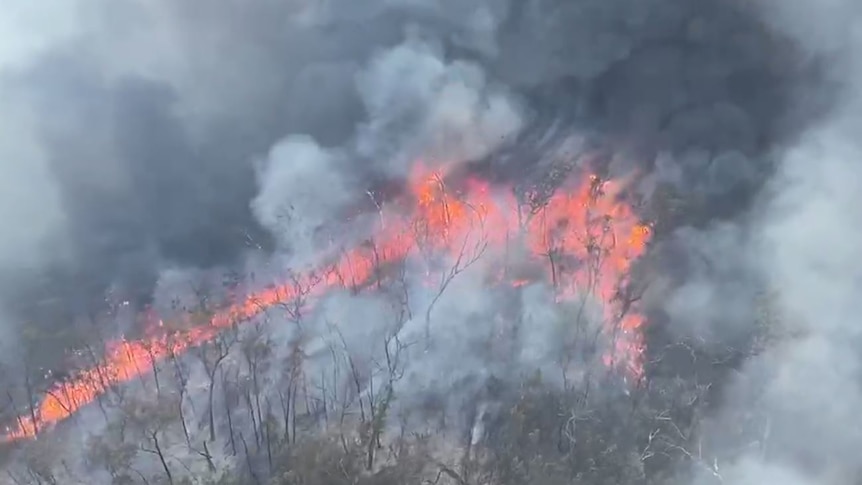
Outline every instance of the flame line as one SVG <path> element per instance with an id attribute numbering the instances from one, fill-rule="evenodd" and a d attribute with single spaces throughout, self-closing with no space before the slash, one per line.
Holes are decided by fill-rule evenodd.
<path id="1" fill-rule="evenodd" d="M 631 208 L 619 202 L 616 196 L 621 188 L 612 181 L 602 182 L 594 175 L 587 176 L 570 192 L 557 192 L 539 209 L 533 208 L 524 219 L 521 205 L 512 196 L 495 199 L 486 183 L 470 179 L 466 193 L 457 197 L 449 193 L 440 173 L 422 171 L 421 166 L 413 176 L 411 187 L 417 213 L 413 218 L 380 212 L 380 230 L 371 244 L 345 251 L 334 263 L 285 283 L 254 293 L 210 316 L 209 324 L 179 331 L 166 332 L 136 341 L 121 340 L 106 345 L 106 356 L 92 368 L 83 370 L 67 381 L 56 383 L 47 391 L 33 416 L 22 415 L 17 418 L 17 428 L 8 430 L 2 442 L 34 437 L 46 427 L 64 420 L 115 386 L 146 374 L 141 364 L 161 362 L 213 338 L 221 331 L 252 318 L 278 305 L 288 307 L 288 302 L 317 297 L 334 287 L 359 288 L 381 277 L 380 267 L 406 259 L 413 250 L 447 253 L 458 262 L 462 259 L 470 242 L 485 249 L 491 247 L 509 253 L 511 234 L 518 234 L 532 258 L 547 263 L 547 270 L 560 299 L 572 298 L 579 291 L 593 291 L 605 303 L 609 330 L 614 337 L 606 363 L 611 366 L 622 364 L 636 376 L 642 373 L 643 340 L 638 330 L 644 317 L 615 305 L 613 300 L 620 285 L 628 282 L 627 273 L 634 260 L 642 254 L 650 237 L 649 226 L 639 223 Z M 554 253 L 587 261 L 587 275 L 565 271 L 564 262 L 554 262 Z M 531 280 L 513 278 L 509 283 L 519 288 Z M 602 245 L 609 235 L 612 244 Z M 597 260 L 594 245 L 601 250 Z M 481 233 L 476 239 L 477 224 Z"/>

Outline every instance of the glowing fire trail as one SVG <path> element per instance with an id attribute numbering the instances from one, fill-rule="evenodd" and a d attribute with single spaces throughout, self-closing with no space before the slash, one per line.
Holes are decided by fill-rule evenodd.
<path id="1" fill-rule="evenodd" d="M 416 249 L 449 255 L 457 259 L 469 242 L 480 244 L 500 254 L 515 233 L 535 261 L 543 261 L 560 299 L 572 298 L 579 293 L 588 292 L 605 304 L 606 332 L 612 336 L 613 348 L 603 359 L 610 366 L 623 365 L 635 377 L 641 373 L 642 336 L 638 330 L 644 319 L 617 298 L 619 287 L 627 283 L 627 275 L 632 263 L 643 254 L 650 236 L 649 227 L 639 223 L 632 209 L 617 199 L 620 183 L 600 182 L 596 176 L 587 177 L 569 191 L 560 189 L 540 209 L 523 214 L 513 195 L 493 196 L 488 184 L 470 179 L 463 194 L 451 194 L 446 189 L 440 172 L 424 172 L 420 166 L 410 181 L 415 213 L 412 217 L 384 210 L 381 224 L 372 246 L 355 248 L 321 271 L 303 276 L 292 282 L 258 292 L 212 316 L 210 324 L 168 334 L 154 335 L 139 341 L 120 341 L 109 346 L 101 364 L 79 373 L 70 381 L 56 384 L 46 395 L 33 416 L 19 416 L 16 427 L 6 433 L 6 441 L 32 437 L 44 427 L 64 420 L 108 390 L 111 386 L 129 381 L 147 372 L 153 362 L 159 362 L 213 338 L 221 331 L 239 322 L 245 321 L 278 304 L 291 301 L 305 293 L 309 296 L 318 295 L 333 287 L 356 287 L 373 279 L 381 266 L 404 259 Z M 555 262 L 554 254 L 560 260 L 568 258 L 582 263 L 571 267 Z M 522 286 L 526 281 L 511 281 L 513 286 Z"/>

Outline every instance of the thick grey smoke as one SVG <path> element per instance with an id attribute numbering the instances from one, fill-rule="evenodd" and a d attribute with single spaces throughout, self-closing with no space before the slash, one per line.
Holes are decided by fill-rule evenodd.
<path id="1" fill-rule="evenodd" d="M 441 46 L 408 37 L 406 42 L 372 59 L 371 64 L 358 78 L 359 90 L 370 119 L 360 127 L 357 151 L 362 155 L 388 163 L 393 170 L 403 172 L 419 159 L 432 166 L 478 160 L 488 155 L 508 138 L 517 135 L 525 121 L 516 100 L 501 85 L 493 86 L 479 65 L 461 61 L 445 62 Z"/>
<path id="2" fill-rule="evenodd" d="M 252 202 L 252 209 L 258 221 L 274 234 L 282 250 L 290 251 L 303 267 L 312 265 L 321 257 L 332 256 L 321 250 L 323 241 L 315 236 L 326 223 L 330 222 L 333 215 L 349 207 L 354 201 L 357 189 L 349 185 L 344 175 L 350 169 L 343 155 L 324 149 L 308 136 L 293 136 L 279 142 L 272 150 L 264 168 L 262 168 L 258 176 L 260 191 Z"/>
<path id="3" fill-rule="evenodd" d="M 718 475 L 725 484 L 844 484 L 858 480 L 860 469 L 855 453 L 862 444 L 862 429 L 857 425 L 862 393 L 859 383 L 860 359 L 859 295 L 862 270 L 858 255 L 862 237 L 857 221 L 862 205 L 857 182 L 862 175 L 861 148 L 857 134 L 860 128 L 862 73 L 860 69 L 862 11 L 855 2 L 762 2 L 758 4 L 759 12 L 775 31 L 788 34 L 798 41 L 806 56 L 829 59 L 828 72 L 835 85 L 836 107 L 801 134 L 776 147 L 777 169 L 767 184 L 748 218 L 732 225 L 719 225 L 700 232 L 685 231 L 679 234 L 698 255 L 705 272 L 695 272 L 671 299 L 668 308 L 682 322 L 696 322 L 697 334 L 723 337 L 752 329 L 755 289 L 766 287 L 770 342 L 760 354 L 748 360 L 726 391 L 721 409 L 705 428 L 704 439 L 723 451 L 698 483 L 712 483 Z M 822 96 L 819 92 L 800 91 L 801 99 Z"/>
<path id="4" fill-rule="evenodd" d="M 566 152 L 551 142 L 559 134 L 598 139 L 618 168 L 646 173 L 640 187 L 647 196 L 667 192 L 694 202 L 691 217 L 673 224 L 696 226 L 667 235 L 653 269 L 661 308 L 676 329 L 721 340 L 747 331 L 748 295 L 767 277 L 794 303 L 811 301 L 808 292 L 792 286 L 809 267 L 850 268 L 842 259 L 812 260 L 805 240 L 762 255 L 751 249 L 752 241 L 818 236 L 802 218 L 839 204 L 840 190 L 778 224 L 777 209 L 768 204 L 753 227 L 734 221 L 702 229 L 709 221 L 734 217 L 771 172 L 763 154 L 798 126 L 787 107 L 795 77 L 794 51 L 766 28 L 748 3 L 729 0 L 444 0 L 232 1 L 107 0 L 64 2 L 69 11 L 59 26 L 45 19 L 58 15 L 9 1 L 11 17 L 33 26 L 23 38 L 17 20 L 0 24 L 17 41 L 0 52 L 0 101 L 14 119 L 0 122 L 0 226 L 22 228 L 0 242 L 0 287 L 12 321 L 34 314 L 54 323 L 58 312 L 37 311 L 48 293 L 66 313 L 84 313 L 110 289 L 124 300 L 150 300 L 168 311 L 176 298 L 194 306 L 198 282 L 217 288 L 218 268 L 241 269 L 250 288 L 283 279 L 291 268 L 306 267 L 364 235 L 366 219 L 344 220 L 360 201 L 382 202 L 370 186 L 406 176 L 416 161 L 447 168 L 485 161 L 523 175 L 543 157 L 538 148 Z M 497 311 L 515 298 L 488 292 L 478 271 L 464 273 L 435 305 L 435 343 L 405 351 L 410 364 L 398 385 L 416 399 L 461 386 L 452 400 L 470 401 L 482 378 L 553 366 L 571 338 L 563 324 L 570 316 L 548 310 L 548 293 L 539 285 L 524 290 L 517 320 L 531 331 L 510 330 L 509 348 L 485 347 Z M 338 294 L 325 299 L 320 317 L 302 334 L 282 315 L 281 340 L 307 339 L 321 357 L 313 371 L 332 372 L 327 346 L 358 347 L 377 362 L 384 358 L 383 337 L 395 333 L 406 346 L 424 340 L 425 314 L 435 294 L 413 274 L 406 290 L 416 313 L 390 322 L 389 300 Z M 855 207 L 841 157 L 825 157 L 815 178 L 801 177 L 807 144 L 784 162 L 779 172 L 795 182 L 773 183 L 781 201 L 843 181 L 847 208 Z M 785 5 L 765 17 L 805 41 L 812 32 Z M 795 313 L 838 316 L 852 304 L 830 291 L 823 301 Z M 799 356 L 769 355 L 781 365 L 803 362 L 832 341 L 820 338 L 798 348 Z M 739 471 L 797 473 L 752 456 Z M 847 234 L 835 229 L 840 247 L 820 256 L 843 259 L 852 250 Z M 816 30 L 818 56 L 842 44 Z M 843 384 L 846 376 L 834 375 L 819 385 Z M 831 230 L 830 220 L 818 217 L 810 223 Z M 787 275 L 756 271 L 763 268 L 793 272 Z M 497 164 L 500 151 L 508 151 L 506 164 Z M 829 124 L 822 133 L 841 139 Z M 817 101 L 792 100 L 804 108 Z M 726 301 L 737 303 L 728 317 Z"/>
<path id="5" fill-rule="evenodd" d="M 328 255 L 320 249 L 328 242 L 319 236 L 322 228 L 364 196 L 355 174 L 363 168 L 354 166 L 367 160 L 368 168 L 378 170 L 390 177 L 406 178 L 418 162 L 428 169 L 447 168 L 484 158 L 518 134 L 525 122 L 518 99 L 500 85 L 492 85 L 479 65 L 458 61 L 447 64 L 438 40 L 425 41 L 410 33 L 403 43 L 375 52 L 364 67 L 355 73 L 355 86 L 368 119 L 357 126 L 356 137 L 343 148 L 335 151 L 322 148 L 312 136 L 293 135 L 279 142 L 273 149 L 258 174 L 259 193 L 252 202 L 252 208 L 258 222 L 275 235 L 283 249 L 293 253 L 297 264 L 306 265 Z"/>
<path id="6" fill-rule="evenodd" d="M 723 151 L 732 150 L 736 161 L 749 155 L 758 139 L 772 134 L 783 88 L 772 83 L 786 73 L 786 67 L 773 60 L 774 46 L 747 13 L 726 2 L 558 1 L 472 1 L 256 2 L 251 5 L 228 2 L 65 2 L 62 16 L 58 10 L 14 5 L 5 25 L 13 42 L 5 44 L 1 96 L 16 122 L 3 133 L 4 164 L 12 164 L 4 181 L 4 198 L 22 192 L 3 207 L 4 228 L 26 217 L 27 228 L 4 240 L 3 261 L 27 262 L 28 272 L 49 273 L 53 290 L 65 293 L 64 303 L 96 300 L 110 285 L 145 300 L 161 266 L 178 264 L 202 267 L 235 263 L 251 246 L 271 247 L 272 216 L 258 195 L 261 172 L 254 165 L 286 136 L 309 135 L 324 150 L 346 150 L 350 184 L 362 198 L 365 176 L 402 174 L 414 156 L 449 163 L 481 158 L 510 143 L 533 122 L 563 114 L 593 127 L 678 150 L 696 146 L 713 150 L 708 167 L 731 165 Z M 18 302 L 34 298 L 26 276 L 15 279 Z M 715 186 L 735 183 L 718 170 Z M 654 148 L 650 146 L 636 157 L 648 161 Z M 771 86 L 756 98 L 745 93 Z"/>
<path id="7" fill-rule="evenodd" d="M 766 203 L 754 223 L 758 242 L 737 248 L 758 255 L 758 269 L 763 270 L 772 295 L 769 311 L 774 312 L 771 331 L 782 336 L 778 341 L 743 366 L 742 374 L 729 389 L 726 405 L 711 431 L 719 442 L 722 432 L 747 413 L 766 417 L 767 427 L 751 431 L 755 454 L 745 453 L 738 463 L 734 457 L 723 468 L 730 483 L 795 483 L 828 484 L 849 483 L 861 472 L 854 452 L 862 443 L 862 430 L 855 423 L 862 396 L 858 375 L 860 370 L 858 313 L 861 309 L 857 296 L 862 275 L 856 249 L 862 241 L 862 235 L 854 221 L 860 201 L 854 181 L 860 175 L 859 146 L 853 134 L 859 125 L 854 112 L 860 108 L 855 101 L 847 106 L 850 113 L 842 113 L 803 136 L 782 159 L 781 168 L 770 184 Z M 709 309 L 716 303 L 746 305 L 746 299 L 726 294 L 701 307 Z"/>

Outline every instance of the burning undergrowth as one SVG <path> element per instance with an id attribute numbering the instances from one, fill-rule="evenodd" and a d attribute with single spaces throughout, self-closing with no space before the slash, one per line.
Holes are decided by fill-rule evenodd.
<path id="1" fill-rule="evenodd" d="M 140 413 L 144 422 L 165 407 L 179 412 L 179 426 L 150 430 L 168 447 L 201 439 L 231 448 L 224 454 L 204 448 L 207 464 L 238 454 L 237 441 L 250 429 L 259 452 L 272 419 L 286 436 L 339 432 L 342 439 L 367 444 L 362 459 L 369 472 L 392 458 L 375 458 L 382 443 L 402 442 L 392 437 L 421 434 L 446 444 L 443 449 L 465 446 L 470 460 L 490 461 L 478 450 L 501 429 L 493 423 L 505 415 L 523 382 L 561 393 L 580 393 L 584 405 L 639 389 L 644 375 L 644 319 L 637 304 L 641 294 L 629 274 L 651 238 L 651 227 L 639 220 L 626 181 L 603 179 L 568 159 L 546 185 L 525 191 L 488 183 L 467 172 L 448 172 L 445 165 L 416 162 L 402 195 L 376 204 L 376 210 L 335 224 L 356 235 L 341 240 L 359 242 L 326 249 L 318 240 L 314 259 L 306 261 L 307 270 L 266 266 L 269 274 L 250 277 L 234 288 L 235 302 L 203 300 L 199 290 L 187 296 L 167 279 L 161 291 L 171 302 L 151 313 L 150 326 L 141 339 L 108 343 L 102 361 L 55 384 L 7 433 L 7 441 L 49 435 L 60 421 L 84 419 L 100 409 L 109 428 L 95 432 L 96 440 L 110 440 L 115 426 Z M 590 398 L 590 386 L 606 387 Z M 119 415 L 105 410 L 117 406 L 125 410 Z M 184 282 L 199 286 L 205 279 Z"/>
<path id="2" fill-rule="evenodd" d="M 229 4 L 178 5 L 127 0 L 86 11 L 82 35 L 0 78 L 0 99 L 18 99 L 24 134 L 0 145 L 53 175 L 37 205 L 46 225 L 12 241 L 23 257 L 11 259 L 16 290 L 3 292 L 13 314 L 54 322 L 61 308 L 78 334 L 74 354 L 23 352 L 23 385 L 8 393 L 9 439 L 30 459 L 71 437 L 116 460 L 77 456 L 61 460 L 64 472 L 43 463 L 24 463 L 37 482 L 89 475 L 98 480 L 174 480 L 239 467 L 248 479 L 310 484 L 335 468 L 351 483 L 384 475 L 422 449 L 422 477 L 461 483 L 638 483 L 662 480 L 692 470 L 721 479 L 717 458 L 735 463 L 740 453 L 725 454 L 706 418 L 734 387 L 727 371 L 746 367 L 760 338 L 755 299 L 770 284 L 757 225 L 764 181 L 783 172 L 775 146 L 821 116 L 822 99 L 795 96 L 808 67 L 794 44 L 745 2 L 718 0 L 441 1 L 263 2 L 240 10 Z M 48 303 L 30 294 L 28 264 L 47 274 Z M 308 461 L 321 465 L 304 476 L 293 465 Z"/>
<path id="3" fill-rule="evenodd" d="M 408 346 L 435 347 L 478 359 L 445 371 L 439 356 L 425 363 L 421 353 L 408 360 L 422 374 L 410 379 L 418 387 L 428 386 L 431 393 L 445 392 L 446 386 L 434 386 L 435 374 L 441 373 L 448 384 L 453 375 L 494 374 L 492 362 L 511 365 L 507 358 L 521 354 L 528 360 L 557 362 L 564 377 L 585 371 L 558 359 L 590 358 L 583 350 L 590 347 L 610 369 L 616 368 L 636 383 L 643 375 L 643 318 L 633 304 L 639 299 L 628 279 L 631 266 L 645 250 L 651 233 L 622 198 L 623 184 L 576 172 L 544 198 L 535 191 L 517 194 L 472 178 L 450 185 L 442 170 L 432 171 L 419 162 L 410 178 L 409 198 L 385 203 L 374 215 L 373 232 L 356 247 L 331 249 L 331 261 L 305 272 L 297 272 L 264 289 L 250 292 L 236 303 L 199 309 L 209 316 L 177 324 L 161 319 L 142 340 L 108 343 L 105 362 L 55 386 L 31 416 L 19 418 L 19 427 L 9 435 L 16 438 L 34 435 L 42 427 L 66 418 L 115 386 L 151 371 L 168 359 L 217 337 L 224 330 L 256 321 L 280 307 L 292 307 L 296 326 L 307 311 L 317 325 L 331 317 L 315 315 L 313 305 L 334 290 L 390 304 L 390 311 L 367 316 L 369 323 L 345 322 L 356 317 L 344 315 L 330 322 L 340 333 L 374 333 L 374 319 L 397 319 L 379 327 L 377 339 L 344 348 L 348 352 L 385 342 L 386 352 L 393 338 Z M 548 315 L 550 336 L 538 331 L 536 318 L 517 305 L 508 312 L 495 309 L 508 295 L 535 301 L 526 308 L 563 305 L 572 322 Z M 309 346 L 334 345 L 322 338 L 327 327 L 296 337 L 290 323 L 283 323 L 288 329 L 283 342 L 310 339 Z M 437 323 L 436 311 L 456 314 L 454 326 Z M 477 347 L 515 345 L 510 349 L 497 349 L 498 357 L 489 358 Z M 443 298 L 450 292 L 457 294 L 467 290 L 477 301 Z M 561 339 L 555 355 L 541 355 L 556 338 Z M 536 333 L 522 342 L 506 334 L 519 332 Z M 466 319 L 475 319 L 477 328 L 462 329 Z M 566 351 L 566 345 L 581 345 L 580 351 Z"/>

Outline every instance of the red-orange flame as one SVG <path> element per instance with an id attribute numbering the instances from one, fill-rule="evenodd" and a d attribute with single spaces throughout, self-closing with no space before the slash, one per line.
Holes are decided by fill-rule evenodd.
<path id="1" fill-rule="evenodd" d="M 413 210 L 410 216 L 383 208 L 373 244 L 355 248 L 322 270 L 302 276 L 294 281 L 254 293 L 212 316 L 209 324 L 165 335 L 163 327 L 145 340 L 117 342 L 109 346 L 101 364 L 79 373 L 70 381 L 55 384 L 41 402 L 33 417 L 21 416 L 15 428 L 7 431 L 6 440 L 32 437 L 45 426 L 64 420 L 113 386 L 130 380 L 151 369 L 152 360 L 161 361 L 211 339 L 226 328 L 255 316 L 279 303 L 294 300 L 302 293 L 313 297 L 333 287 L 359 287 L 374 278 L 376 269 L 388 263 L 402 260 L 416 250 L 429 254 L 447 253 L 457 259 L 468 248 L 480 247 L 499 254 L 513 241 L 520 241 L 534 260 L 543 262 L 559 299 L 567 299 L 588 292 L 604 303 L 607 334 L 612 338 L 612 348 L 603 358 L 608 366 L 624 366 L 631 375 L 638 376 L 642 373 L 643 338 L 639 331 L 644 319 L 619 298 L 618 290 L 625 285 L 631 265 L 644 252 L 650 236 L 650 227 L 639 222 L 631 208 L 617 199 L 622 185 L 613 181 L 603 182 L 591 175 L 570 187 L 563 187 L 538 208 L 524 210 L 511 194 L 493 194 L 488 184 L 479 180 L 469 180 L 461 194 L 448 190 L 441 171 L 427 171 L 418 163 L 410 181 Z M 509 283 L 517 288 L 529 282 L 525 279 L 513 279 Z"/>

